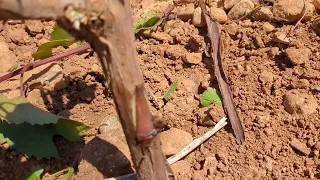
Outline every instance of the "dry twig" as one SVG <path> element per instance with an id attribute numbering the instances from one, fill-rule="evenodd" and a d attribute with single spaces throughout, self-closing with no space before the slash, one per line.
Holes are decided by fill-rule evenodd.
<path id="1" fill-rule="evenodd" d="M 208 30 L 208 35 L 210 39 L 211 43 L 212 51 L 212 56 L 214 63 L 214 67 L 218 82 L 219 86 L 223 99 L 224 108 L 228 115 L 232 126 L 232 128 L 235 134 L 237 141 L 238 144 L 242 144 L 245 140 L 244 131 L 242 126 L 238 115 L 236 109 L 233 99 L 232 93 L 230 88 L 228 84 L 227 78 L 224 72 L 222 65 L 220 54 L 220 38 L 219 29 L 217 23 L 210 16 L 206 9 L 206 8 L 205 4 L 203 0 L 200 0 L 199 3 L 206 21 Z"/>

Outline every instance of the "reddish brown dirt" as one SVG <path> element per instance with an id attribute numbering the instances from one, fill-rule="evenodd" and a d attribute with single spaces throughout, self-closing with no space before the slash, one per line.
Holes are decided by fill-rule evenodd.
<path id="1" fill-rule="evenodd" d="M 311 23 L 307 22 L 300 25 L 292 34 L 294 41 L 288 45 L 272 42 L 274 32 L 266 32 L 263 22 L 254 22 L 247 20 L 235 23 L 230 21 L 221 26 L 223 66 L 229 79 L 238 113 L 245 129 L 246 142 L 242 145 L 237 145 L 230 125 L 227 126 L 184 159 L 172 165 L 178 179 L 320 179 L 320 110 L 319 106 L 320 102 L 320 38 L 310 29 Z M 206 35 L 206 28 L 197 28 L 189 22 L 177 19 L 168 21 L 162 30 L 153 35 L 137 37 L 136 44 L 142 72 L 144 76 L 147 90 L 158 96 L 163 95 L 172 82 L 179 81 L 179 86 L 162 109 L 157 109 L 152 98 L 150 98 L 153 113 L 163 118 L 169 128 L 174 127 L 189 132 L 195 138 L 203 134 L 224 115 L 222 106 L 212 104 L 205 108 L 200 106 L 199 95 L 210 86 L 217 87 L 212 65 L 212 59 L 204 54 L 204 50 L 209 41 Z M 91 127 L 84 138 L 83 142 L 71 143 L 59 137 L 54 139 L 61 159 L 39 160 L 32 158 L 27 159 L 13 150 L 8 150 L 4 144 L 0 146 L 0 180 L 22 179 L 33 165 L 45 168 L 46 175 L 56 172 L 71 164 L 78 153 L 88 144 L 93 144 L 86 153 L 95 152 L 97 158 L 105 155 L 96 149 L 107 147 L 109 154 L 116 153 L 118 148 L 100 139 L 102 135 L 98 135 L 98 128 L 103 117 L 116 114 L 111 94 L 104 84 L 104 80 L 96 54 L 85 53 L 66 58 L 56 63 L 62 67 L 64 87 L 57 90 L 47 85 L 28 90 L 28 100 L 43 109 L 82 122 Z M 16 61 L 31 61 L 31 56 L 42 43 L 49 40 L 55 22 L 26 21 L 21 23 L 0 22 L 0 41 L 5 42 L 9 48 L 11 61 L 6 66 L 1 65 L 0 76 Z M 288 47 L 307 48 L 311 51 L 309 60 L 295 66 L 285 53 Z M 102 168 L 101 159 L 97 160 L 88 155 L 94 165 L 84 173 L 76 175 L 73 179 L 88 179 L 97 173 L 116 175 Z M 17 77 L 0 84 L 0 94 L 13 98 L 19 95 L 19 82 Z M 202 62 L 192 65 L 183 62 L 183 57 L 186 52 L 202 53 Z M 277 23 L 275 31 L 288 31 L 294 25 Z M 144 4 L 140 1 L 133 5 L 135 12 L 152 4 L 151 2 Z M 161 1 L 151 7 L 155 10 L 164 9 L 168 3 Z M 29 77 L 46 69 L 40 67 L 25 76 Z M 285 97 L 297 104 L 292 107 L 283 102 Z M 133 170 L 128 167 L 117 174 L 129 173 Z M 56 48 L 55 55 L 67 50 L 63 48 Z M 298 141 L 303 148 L 296 147 L 292 140 Z M 310 152 L 304 155 L 304 147 Z M 294 57 L 301 56 L 297 53 Z"/>

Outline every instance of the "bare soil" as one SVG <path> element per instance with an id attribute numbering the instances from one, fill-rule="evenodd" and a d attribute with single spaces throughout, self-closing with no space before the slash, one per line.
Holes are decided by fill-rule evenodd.
<path id="1" fill-rule="evenodd" d="M 230 124 L 223 129 L 184 159 L 172 165 L 178 179 L 320 179 L 320 107 L 320 37 L 311 28 L 311 21 L 301 23 L 291 35 L 293 40 L 289 45 L 272 41 L 276 32 L 288 32 L 294 24 L 276 23 L 273 32 L 266 31 L 266 22 L 244 20 L 237 22 L 229 21 L 221 26 L 223 65 L 233 92 L 235 104 L 245 130 L 246 142 L 242 145 L 237 145 Z M 80 165 L 78 174 L 72 179 L 96 179 L 93 177 L 108 177 L 134 172 L 128 159 L 119 160 L 116 154 L 113 158 L 110 154 L 122 153 L 129 158 L 129 152 L 118 152 L 126 145 L 118 131 L 110 131 L 115 138 L 112 142 L 104 141 L 113 137 L 109 134 L 99 134 L 98 130 L 101 122 L 105 117 L 116 114 L 110 90 L 104 84 L 104 78 L 96 53 L 85 53 L 68 57 L 56 63 L 62 68 L 63 76 L 59 88 L 46 84 L 39 87 L 34 85 L 38 76 L 52 66 L 41 67 L 26 74 L 26 82 L 29 86 L 27 99 L 42 109 L 84 123 L 92 128 L 85 135 L 83 142 L 71 143 L 60 137 L 53 138 L 61 159 L 42 159 L 28 158 L 7 148 L 5 144 L 0 145 L 0 180 L 23 179 L 32 166 L 44 167 L 47 175 L 56 172 L 70 165 L 78 154 L 89 162 L 91 169 Z M 196 138 L 203 134 L 225 115 L 222 106 L 213 104 L 208 107 L 202 107 L 199 100 L 200 95 L 209 87 L 218 88 L 212 65 L 212 59 L 205 54 L 209 41 L 206 28 L 197 28 L 189 21 L 185 22 L 178 18 L 166 23 L 163 28 L 152 34 L 137 36 L 136 40 L 137 52 L 148 92 L 152 92 L 156 96 L 162 96 L 173 82 L 178 81 L 179 86 L 162 109 L 157 108 L 153 99 L 149 96 L 152 112 L 161 117 L 167 124 L 167 129 L 176 128 L 186 131 Z M 33 54 L 41 44 L 49 40 L 55 23 L 42 21 L 0 22 L 0 41 L 5 43 L 9 49 L 6 56 L 11 62 L 1 59 L 0 75 L 4 74 L 12 64 L 19 61 L 30 62 Z M 132 4 L 134 14 L 133 19 L 137 19 L 142 12 L 148 7 L 153 10 L 163 10 L 170 2 L 158 1 L 154 4 L 140 1 Z M 19 97 L 19 82 L 17 77 L 0 84 L 0 93 L 10 98 Z M 201 53 L 202 60 L 193 64 L 185 63 L 185 53 Z M 292 59 L 299 58 L 310 50 L 309 57 L 298 64 Z M 62 47 L 55 49 L 54 55 L 68 50 Z M 298 50 L 289 55 L 287 49 L 292 47 Z M 111 169 L 116 164 L 127 164 L 121 168 Z M 91 145 L 88 152 L 87 144 Z"/>

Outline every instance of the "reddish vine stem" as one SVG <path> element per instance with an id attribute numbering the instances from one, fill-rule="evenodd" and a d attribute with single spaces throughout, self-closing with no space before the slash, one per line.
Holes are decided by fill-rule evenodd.
<path id="1" fill-rule="evenodd" d="M 66 52 L 50 57 L 39 61 L 33 62 L 35 63 L 28 64 L 23 67 L 16 70 L 5 75 L 1 77 L 0 78 L 0 83 L 13 77 L 24 73 L 25 72 L 29 71 L 35 68 L 51 62 L 53 62 L 68 56 L 82 52 L 90 48 L 90 46 L 91 45 L 87 44 L 83 46 Z"/>

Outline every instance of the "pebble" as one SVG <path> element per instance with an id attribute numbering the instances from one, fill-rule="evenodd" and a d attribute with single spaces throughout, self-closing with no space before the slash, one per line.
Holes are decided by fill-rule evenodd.
<path id="1" fill-rule="evenodd" d="M 185 131 L 176 128 L 172 128 L 168 130 L 161 133 L 160 137 L 161 141 L 162 150 L 165 156 L 169 156 L 173 155 L 177 153 L 193 141 L 193 138 L 191 134 Z"/>
<path id="2" fill-rule="evenodd" d="M 193 18 L 193 16 L 195 9 L 194 4 L 188 4 L 184 6 L 179 6 L 177 12 L 177 17 L 182 20 L 185 21 L 187 21 Z"/>
<path id="3" fill-rule="evenodd" d="M 275 30 L 275 28 L 276 28 L 274 24 L 269 22 L 265 22 L 264 24 L 263 22 L 263 29 L 268 33 L 269 33 Z"/>
<path id="4" fill-rule="evenodd" d="M 311 55 L 311 50 L 307 48 L 298 48 L 290 47 L 285 50 L 285 53 L 290 62 L 295 66 L 295 65 L 299 65 L 304 64 L 308 62 Z"/>
<path id="5" fill-rule="evenodd" d="M 227 25 L 225 25 L 225 28 L 229 35 L 234 36 L 237 34 L 238 30 L 238 25 L 234 22 L 231 23 Z"/>
<path id="6" fill-rule="evenodd" d="M 308 115 L 313 113 L 316 112 L 317 108 L 318 108 L 318 104 L 316 100 L 313 96 L 303 92 L 293 90 L 288 92 L 284 95 L 283 101 L 283 105 L 286 111 L 291 114 L 295 114 Z"/>
<path id="7" fill-rule="evenodd" d="M 229 19 L 234 20 L 238 19 L 242 17 L 251 12 L 254 8 L 254 3 L 250 0 L 242 0 L 239 2 L 229 11 L 228 16 Z"/>
<path id="8" fill-rule="evenodd" d="M 11 147 L 10 146 L 8 143 L 5 143 L 1 145 L 2 147 L 2 149 L 7 150 Z"/>
<path id="9" fill-rule="evenodd" d="M 210 13 L 213 19 L 214 18 L 216 21 L 217 19 L 217 22 L 221 23 L 225 23 L 228 19 L 228 17 L 226 13 L 223 9 L 214 7 L 211 7 L 210 9 Z"/>
<path id="10" fill-rule="evenodd" d="M 277 42 L 285 44 L 290 44 L 291 40 L 289 39 L 285 33 L 281 32 L 276 32 L 273 37 L 272 41 L 275 42 Z"/>
<path id="11" fill-rule="evenodd" d="M 273 16 L 273 14 L 270 9 L 272 8 L 270 7 L 262 7 L 254 13 L 252 15 L 253 20 L 260 21 L 266 20 L 267 21 L 271 20 L 271 19 Z"/>
<path id="12" fill-rule="evenodd" d="M 102 134 L 107 132 L 111 130 L 115 130 L 122 131 L 122 127 L 118 117 L 117 115 L 113 115 L 105 117 L 104 117 L 101 122 L 99 128 L 99 133 L 101 133 Z"/>
<path id="13" fill-rule="evenodd" d="M 202 11 L 200 7 L 197 7 L 194 11 L 193 17 L 192 21 L 193 25 L 200 28 L 205 26 L 206 24 L 205 19 L 202 14 Z"/>
<path id="14" fill-rule="evenodd" d="M 224 2 L 224 6 L 225 10 L 229 10 L 235 6 L 239 1 L 240 3 L 240 0 L 225 0 Z"/>
<path id="15" fill-rule="evenodd" d="M 182 59 L 185 63 L 194 64 L 200 64 L 202 60 L 202 53 L 186 53 L 183 57 Z"/>
<path id="16" fill-rule="evenodd" d="M 295 138 L 291 140 L 290 145 L 291 147 L 305 155 L 309 155 L 310 153 L 310 149 L 305 145 L 307 144 L 302 143 L 302 142 Z"/>
<path id="17" fill-rule="evenodd" d="M 26 20 L 25 23 L 27 32 L 33 35 L 35 35 L 42 32 L 43 30 L 42 22 L 37 20 Z"/>
<path id="18" fill-rule="evenodd" d="M 23 156 L 20 158 L 20 162 L 23 163 L 27 162 L 27 158 L 24 156 Z"/>
<path id="19" fill-rule="evenodd" d="M 273 7 L 273 15 L 276 17 L 283 18 L 288 20 L 291 22 L 297 21 L 302 17 L 303 13 L 302 13 L 304 6 L 304 1 L 302 0 L 278 0 L 274 2 Z"/>

